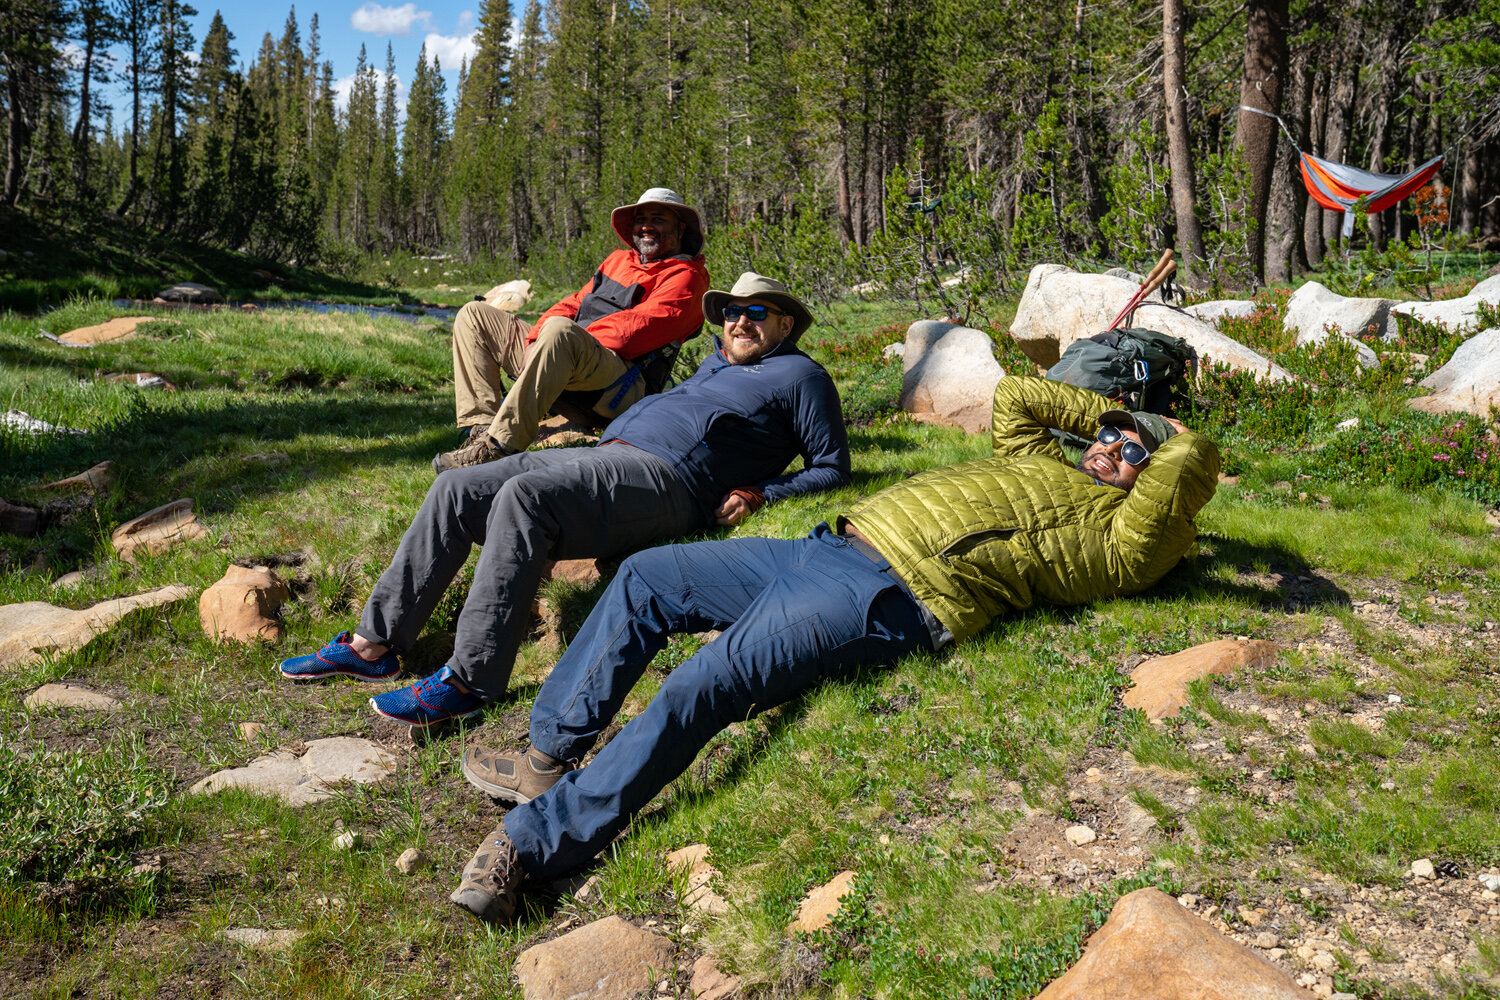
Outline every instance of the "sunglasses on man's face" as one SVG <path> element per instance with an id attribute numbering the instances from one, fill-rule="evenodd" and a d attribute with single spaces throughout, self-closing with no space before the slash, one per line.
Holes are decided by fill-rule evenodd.
<path id="1" fill-rule="evenodd" d="M 1101 445 L 1110 446 L 1123 439 L 1120 453 L 1122 460 L 1133 466 L 1140 466 L 1149 460 L 1151 453 L 1142 445 L 1132 440 L 1126 439 L 1120 429 L 1111 425 L 1107 425 L 1100 428 L 1097 435 L 1097 440 Z"/>
<path id="2" fill-rule="evenodd" d="M 754 322 L 763 322 L 770 314 L 785 315 L 785 313 L 762 304 L 750 304 L 748 305 L 725 305 L 721 311 L 723 321 L 727 324 L 739 319 L 742 315 L 747 317 Z"/>

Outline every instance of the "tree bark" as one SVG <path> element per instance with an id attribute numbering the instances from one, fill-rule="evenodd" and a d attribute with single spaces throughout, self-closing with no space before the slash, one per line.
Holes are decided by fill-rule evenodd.
<path id="1" fill-rule="evenodd" d="M 1197 279 L 1197 271 L 1203 259 L 1202 229 L 1195 213 L 1195 177 L 1187 119 L 1186 67 L 1184 0 L 1163 0 L 1163 14 L 1165 107 L 1173 207 L 1177 224 L 1176 239 L 1180 252 L 1181 279 L 1191 283 Z"/>
<path id="2" fill-rule="evenodd" d="M 24 113 L 21 74 L 17 66 L 11 65 L 7 73 L 7 102 L 8 106 L 7 133 L 7 167 L 3 195 L 5 204 L 12 206 L 19 200 L 21 178 L 24 170 L 22 160 L 27 129 Z"/>
<path id="3" fill-rule="evenodd" d="M 1289 0 L 1248 0 L 1248 21 L 1240 104 L 1279 116 L 1283 83 L 1287 75 Z M 1241 110 L 1237 135 L 1253 180 L 1249 217 L 1255 225 L 1249 243 L 1252 270 L 1257 279 L 1263 280 L 1266 218 L 1278 136 L 1278 123 L 1264 115 Z"/>
<path id="4" fill-rule="evenodd" d="M 1326 108 L 1326 121 L 1322 157 L 1338 162 L 1345 162 L 1358 86 L 1359 62 L 1358 57 L 1360 24 L 1352 19 L 1345 19 L 1344 24 L 1348 34 L 1346 47 L 1339 55 L 1337 65 L 1331 73 L 1329 97 Z M 1322 215 L 1324 243 L 1333 243 L 1341 237 L 1343 213 L 1325 210 Z"/>
<path id="5" fill-rule="evenodd" d="M 1324 147 L 1327 102 L 1329 83 L 1329 73 L 1325 70 L 1314 74 L 1303 137 L 1304 148 L 1315 151 Z M 1318 202 L 1307 195 L 1303 215 L 1303 248 L 1309 269 L 1321 268 L 1325 252 L 1322 225 L 1323 210 Z"/>

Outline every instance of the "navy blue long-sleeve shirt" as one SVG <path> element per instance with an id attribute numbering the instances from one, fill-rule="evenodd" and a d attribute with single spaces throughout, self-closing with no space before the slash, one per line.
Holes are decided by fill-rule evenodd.
<path id="1" fill-rule="evenodd" d="M 718 349 L 707 356 L 693 376 L 663 394 L 646 397 L 613 421 L 602 434 L 600 445 L 623 441 L 667 460 L 697 495 L 709 521 L 729 491 L 748 488 L 758 489 L 769 503 L 792 496 L 830 489 L 850 482 L 850 456 L 839 396 L 827 370 L 803 353 L 783 343 L 754 365 L 732 365 Z M 800 454 L 805 468 L 791 474 L 782 474 L 792 459 Z"/>

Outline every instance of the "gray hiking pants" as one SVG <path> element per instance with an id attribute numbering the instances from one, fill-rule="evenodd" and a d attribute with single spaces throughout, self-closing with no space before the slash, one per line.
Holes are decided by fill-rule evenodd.
<path id="1" fill-rule="evenodd" d="M 525 452 L 480 465 L 440 473 L 367 602 L 357 632 L 365 638 L 402 651 L 409 650 L 447 587 L 462 568 L 473 545 L 481 548 L 472 586 L 460 615 L 450 667 L 467 688 L 489 701 L 503 696 L 519 646 L 527 635 L 532 605 L 548 560 L 612 556 L 705 527 L 698 500 L 663 459 L 620 442 L 598 447 L 555 449 Z"/>

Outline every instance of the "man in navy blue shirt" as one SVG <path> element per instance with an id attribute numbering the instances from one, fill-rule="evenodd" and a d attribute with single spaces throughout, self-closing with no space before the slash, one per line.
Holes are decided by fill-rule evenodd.
<path id="1" fill-rule="evenodd" d="M 813 319 L 808 309 L 777 280 L 746 271 L 728 292 L 709 290 L 703 297 L 705 318 L 724 329 L 718 345 L 693 376 L 669 391 L 640 401 L 606 428 L 597 447 L 526 452 L 440 474 L 366 605 L 358 627 L 340 634 L 319 652 L 282 661 L 281 673 L 292 680 L 344 675 L 376 683 L 398 673 L 397 652 L 408 650 L 475 545 L 482 547 L 473 582 L 458 621 L 453 656 L 440 670 L 412 685 L 370 699 L 378 714 L 418 727 L 475 714 L 504 693 L 548 560 L 612 556 L 717 524 L 734 526 L 765 503 L 845 485 L 850 479 L 850 459 L 839 397 L 827 370 L 795 347 Z M 800 454 L 804 468 L 788 475 L 783 470 Z"/>

